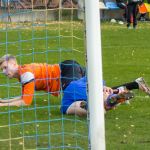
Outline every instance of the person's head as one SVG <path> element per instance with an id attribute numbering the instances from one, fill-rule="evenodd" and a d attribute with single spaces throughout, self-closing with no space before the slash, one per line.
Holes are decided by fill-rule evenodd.
<path id="1" fill-rule="evenodd" d="M 8 54 L 5 55 L 0 58 L 0 67 L 3 73 L 9 78 L 13 78 L 17 77 L 18 70 L 18 66 L 17 61 L 15 57 L 15 56 Z"/>

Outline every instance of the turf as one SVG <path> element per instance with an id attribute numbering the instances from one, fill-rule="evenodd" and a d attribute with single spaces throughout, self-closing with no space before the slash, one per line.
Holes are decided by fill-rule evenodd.
<path id="1" fill-rule="evenodd" d="M 8 107 L 0 108 L 0 148 L 5 150 L 10 149 L 14 150 L 27 149 L 88 149 L 88 122 L 86 118 L 82 118 L 75 116 L 60 115 L 61 96 L 57 98 L 43 92 L 36 92 L 32 106 L 26 107 Z M 67 22 L 52 22 L 46 25 L 41 23 L 37 24 L 32 24 L 28 23 L 24 24 L 8 24 L 6 29 L 4 25 L 1 26 L 0 31 L 0 54 L 10 53 L 16 55 L 20 64 L 35 62 L 58 63 L 66 59 L 75 59 L 85 66 L 85 53 L 84 26 L 82 22 L 78 21 L 72 23 L 65 21 Z M 149 62 L 150 48 L 149 42 L 150 28 L 149 23 L 139 23 L 137 30 L 130 30 L 126 29 L 125 25 L 111 24 L 106 22 L 101 24 L 102 45 L 103 63 L 103 76 L 108 86 L 113 86 L 136 79 L 138 77 L 143 76 L 149 84 L 150 82 L 149 76 L 150 72 Z M 124 150 L 128 149 L 137 150 L 145 150 L 150 149 L 150 140 L 149 136 L 150 116 L 149 108 L 150 104 L 150 98 L 143 93 L 135 89 L 135 98 L 130 103 L 130 105 L 120 105 L 117 109 L 107 112 L 105 116 L 106 134 L 106 146 L 108 150 Z M 19 81 L 6 79 L 1 73 L 0 76 L 0 97 L 2 98 L 13 97 L 20 94 L 20 86 L 18 82 Z"/>

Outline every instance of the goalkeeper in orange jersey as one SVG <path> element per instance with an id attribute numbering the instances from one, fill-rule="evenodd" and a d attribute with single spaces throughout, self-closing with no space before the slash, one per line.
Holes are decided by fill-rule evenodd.
<path id="1" fill-rule="evenodd" d="M 61 89 L 64 90 L 69 84 L 72 81 L 79 79 L 85 75 L 85 69 L 81 66 L 76 61 L 72 60 L 66 60 L 62 62 L 59 64 L 52 64 L 40 63 L 36 63 L 21 65 L 18 64 L 16 59 L 14 55 L 7 54 L 0 58 L 0 67 L 4 75 L 5 75 L 9 78 L 14 78 L 18 79 L 22 86 L 22 96 L 16 98 L 4 100 L 0 99 L 0 106 L 13 106 L 30 105 L 32 102 L 33 97 L 35 91 L 45 91 L 55 96 L 58 96 Z"/>
<path id="2" fill-rule="evenodd" d="M 69 101 L 69 104 L 73 104 L 72 103 L 83 99 L 84 102 L 83 94 L 86 90 L 86 84 L 85 80 L 81 80 L 81 81 L 85 81 L 81 84 L 77 84 L 80 83 L 80 78 L 86 78 L 85 75 L 85 69 L 76 62 L 77 61 L 71 60 L 66 60 L 64 61 L 59 64 L 52 64 L 54 65 L 47 64 L 31 63 L 33 64 L 18 65 L 16 58 L 12 55 L 6 55 L 0 58 L 0 67 L 2 70 L 3 74 L 4 74 L 9 78 L 14 78 L 18 79 L 22 86 L 22 92 L 21 97 L 16 97 L 18 98 L 0 100 L 0 106 L 12 106 L 31 105 L 35 90 L 36 91 L 45 91 L 55 96 L 58 96 L 61 89 L 62 89 L 64 94 L 62 103 L 63 102 Z M 136 81 L 130 83 L 124 84 L 121 86 L 111 88 L 107 87 L 104 86 L 104 96 L 108 96 L 112 95 L 113 92 L 120 93 L 124 91 L 123 87 L 125 87 L 129 90 L 136 89 L 140 89 L 150 94 L 150 92 L 149 87 L 145 84 L 143 79 L 139 77 Z M 73 84 L 77 85 L 79 91 L 78 93 L 80 98 L 75 98 L 71 99 L 67 93 L 68 89 L 71 90 L 70 88 Z M 115 103 L 111 104 L 104 106 L 107 110 L 112 108 Z M 75 94 L 73 89 L 72 91 L 70 91 L 72 97 Z M 66 105 L 68 109 L 70 105 L 62 104 L 62 106 Z M 63 114 L 67 112 L 62 109 Z M 109 98 L 113 99 L 113 96 Z M 110 108 L 106 107 L 110 105 Z M 128 97 L 127 93 L 126 96 Z"/>

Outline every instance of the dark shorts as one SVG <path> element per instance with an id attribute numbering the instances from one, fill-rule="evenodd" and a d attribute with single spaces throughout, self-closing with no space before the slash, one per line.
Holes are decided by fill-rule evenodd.
<path id="1" fill-rule="evenodd" d="M 83 77 L 84 76 L 85 76 L 86 69 L 84 68 L 86 67 L 82 67 L 79 63 L 74 60 L 66 60 L 64 61 L 59 64 L 61 69 L 61 86 L 63 91 L 67 86 L 68 86 L 71 81 L 77 80 Z"/>

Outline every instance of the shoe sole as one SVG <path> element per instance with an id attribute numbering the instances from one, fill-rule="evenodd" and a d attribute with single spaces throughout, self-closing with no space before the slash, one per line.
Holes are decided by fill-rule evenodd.
<path id="1" fill-rule="evenodd" d="M 138 84 L 142 87 L 145 93 L 147 93 L 150 96 L 150 88 L 144 79 L 142 78 L 142 83 L 138 82 Z M 142 83 L 144 83 L 142 84 Z M 147 91 L 149 91 L 147 92 Z M 144 84 L 144 85 L 143 84 Z"/>

